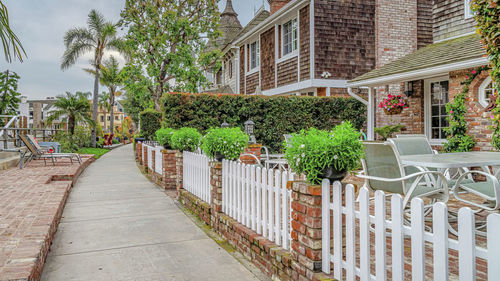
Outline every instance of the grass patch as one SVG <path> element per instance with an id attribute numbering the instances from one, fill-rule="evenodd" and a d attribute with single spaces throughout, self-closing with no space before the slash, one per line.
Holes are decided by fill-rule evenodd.
<path id="1" fill-rule="evenodd" d="M 97 159 L 101 157 L 101 156 L 110 151 L 109 149 L 99 148 L 91 148 L 85 147 L 78 150 L 77 153 L 82 154 L 93 154 L 96 160 Z"/>

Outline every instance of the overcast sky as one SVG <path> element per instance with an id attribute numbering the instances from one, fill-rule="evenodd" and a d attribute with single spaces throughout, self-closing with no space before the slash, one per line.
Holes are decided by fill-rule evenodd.
<path id="1" fill-rule="evenodd" d="M 60 71 L 60 60 L 64 51 L 63 38 L 66 31 L 72 27 L 85 26 L 88 13 L 92 9 L 98 9 L 108 20 L 117 21 L 124 4 L 125 0 L 4 0 L 3 2 L 8 8 L 11 26 L 20 39 L 28 56 L 23 63 L 15 62 L 9 64 L 2 58 L 0 64 L 2 72 L 7 69 L 17 72 L 21 78 L 19 82 L 19 91 L 30 99 L 37 99 L 62 94 L 66 91 L 93 91 L 93 78 L 81 69 L 89 66 L 90 53 L 78 61 L 76 65 L 65 71 Z M 268 10 L 267 1 L 259 0 L 233 0 L 234 9 L 239 15 L 240 22 L 243 26 L 251 20 L 255 10 L 259 9 L 264 1 Z M 219 6 L 222 11 L 226 0 L 220 0 Z"/>

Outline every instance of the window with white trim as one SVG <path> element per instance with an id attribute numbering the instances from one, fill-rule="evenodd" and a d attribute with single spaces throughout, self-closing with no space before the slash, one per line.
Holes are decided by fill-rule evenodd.
<path id="1" fill-rule="evenodd" d="M 449 99 L 448 91 L 449 87 L 449 81 L 445 80 L 443 81 L 438 81 L 430 83 L 430 124 L 430 139 L 441 140 L 446 139 L 447 135 L 444 130 L 444 128 L 447 128 L 449 124 L 447 118 L 446 104 L 448 103 Z"/>
<path id="2" fill-rule="evenodd" d="M 473 15 L 471 7 L 471 0 L 464 0 L 464 18 L 467 19 L 473 17 Z"/>
<path id="3" fill-rule="evenodd" d="M 490 76 L 488 76 L 482 83 L 479 88 L 478 95 L 479 102 L 483 107 L 487 107 L 491 101 L 490 97 L 494 94 L 495 85 Z"/>
<path id="4" fill-rule="evenodd" d="M 252 70 L 260 66 L 260 43 L 259 41 L 255 41 L 249 45 L 249 55 L 250 59 L 249 70 Z"/>
<path id="5" fill-rule="evenodd" d="M 293 52 L 293 51 L 297 50 L 298 46 L 297 33 L 297 19 L 293 19 L 283 24 L 283 55 L 286 55 Z"/>

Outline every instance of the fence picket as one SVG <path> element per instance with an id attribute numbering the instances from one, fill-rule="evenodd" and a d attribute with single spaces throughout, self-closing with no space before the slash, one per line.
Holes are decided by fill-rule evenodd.
<path id="1" fill-rule="evenodd" d="M 334 277 L 338 280 L 342 280 L 342 252 L 342 235 L 343 237 L 342 228 L 342 196 L 341 183 L 337 181 L 333 183 L 333 232 L 334 236 L 333 243 L 333 251 L 334 259 L 339 262 L 334 262 Z"/>
<path id="2" fill-rule="evenodd" d="M 498 233 L 500 233 L 500 214 L 490 214 L 487 219 L 488 230 L 487 235 L 488 259 L 488 264 L 492 265 L 496 263 L 500 260 L 500 239 L 498 239 Z M 496 280 L 500 279 L 500 266 L 492 266 L 488 266 L 488 276 L 489 280 Z"/>
<path id="3" fill-rule="evenodd" d="M 255 231 L 256 229 L 256 199 L 255 197 L 256 193 L 255 186 L 256 182 L 255 177 L 255 167 L 253 164 L 250 168 L 250 191 L 251 199 L 250 197 L 251 205 L 250 207 L 251 211 L 251 229 Z"/>
<path id="4" fill-rule="evenodd" d="M 385 218 L 386 214 L 385 195 L 382 191 L 378 190 L 375 193 L 375 251 L 376 259 L 375 264 L 376 281 L 385 281 L 387 276 L 386 267 L 386 223 Z"/>
<path id="5" fill-rule="evenodd" d="M 403 226 L 404 218 L 402 197 L 398 194 L 391 195 L 391 205 L 392 227 L 392 280 L 404 280 L 404 237 Z"/>
<path id="6" fill-rule="evenodd" d="M 346 261 L 347 265 L 346 270 L 346 280 L 354 281 L 356 276 L 355 271 L 356 261 L 355 252 L 356 248 L 355 245 L 356 241 L 355 236 L 355 215 L 354 192 L 354 187 L 351 183 L 346 186 L 345 198 L 346 216 L 345 215 L 346 239 Z"/>
<path id="7" fill-rule="evenodd" d="M 475 224 L 474 213 L 470 208 L 466 207 L 459 210 L 458 215 L 458 228 L 459 258 L 459 280 L 464 281 L 472 281 L 476 280 L 476 271 L 475 264 L 476 260 L 475 249 Z"/>
<path id="8" fill-rule="evenodd" d="M 273 180 L 274 172 L 271 168 L 268 172 L 268 187 L 267 185 L 268 191 L 268 238 L 270 241 L 274 241 L 274 195 L 273 193 L 274 191 L 273 187 L 274 183 L 274 178 Z"/>
<path id="9" fill-rule="evenodd" d="M 448 281 L 449 277 L 448 266 L 448 212 L 447 208 L 445 204 L 441 202 L 437 202 L 433 207 L 433 232 L 435 239 L 434 243 L 433 254 L 434 268 L 439 269 L 434 271 L 434 281 Z"/>
<path id="10" fill-rule="evenodd" d="M 285 170 L 282 175 L 281 186 L 281 197 L 282 201 L 281 203 L 282 209 L 281 213 L 282 225 L 282 229 L 281 233 L 282 237 L 282 244 L 283 248 L 287 249 L 288 247 L 290 237 L 289 236 L 289 231 L 288 226 L 290 222 L 289 213 L 288 193 L 287 184 L 288 178 L 288 174 Z"/>
<path id="11" fill-rule="evenodd" d="M 245 227 L 246 225 L 249 229 L 251 227 L 250 220 L 250 195 L 250 167 L 249 165 L 245 165 L 245 176 L 246 174 L 245 181 L 245 215 L 246 213 L 245 220 Z"/>
<path id="12" fill-rule="evenodd" d="M 268 211 L 267 213 L 268 207 L 268 198 L 267 200 L 268 194 L 268 187 L 267 182 L 268 176 L 268 172 L 266 168 L 263 168 L 262 171 L 262 223 L 262 227 L 263 227 L 262 231 L 262 235 L 265 237 L 269 236 L 268 235 Z"/>
<path id="13" fill-rule="evenodd" d="M 280 192 L 281 182 L 281 172 L 282 171 L 279 170 L 275 171 L 275 180 L 273 186 L 274 191 L 275 209 L 274 216 L 275 214 L 275 228 L 274 226 L 275 232 L 275 243 L 277 244 L 281 244 L 281 220 L 280 222 L 281 214 L 280 216 L 281 208 Z"/>
<path id="14" fill-rule="evenodd" d="M 260 167 L 257 167 L 255 171 L 256 177 L 256 196 L 255 194 L 256 200 L 256 229 L 257 233 L 262 233 L 262 216 L 261 218 L 262 210 L 262 171 Z"/>
<path id="15" fill-rule="evenodd" d="M 360 243 L 360 281 L 367 281 L 371 280 L 370 275 L 370 255 L 370 238 L 369 203 L 369 192 L 366 188 L 362 188 L 359 192 L 359 211 Z"/>
<path id="16" fill-rule="evenodd" d="M 330 249 L 330 183 L 328 179 L 323 179 L 322 184 L 322 217 L 327 219 L 322 219 L 322 271 L 327 274 L 330 274 L 330 259 L 331 254 Z"/>
<path id="17" fill-rule="evenodd" d="M 412 281 L 425 281 L 425 255 L 424 226 L 424 218 L 423 214 L 424 210 L 424 203 L 422 199 L 418 198 L 413 198 L 411 201 L 411 246 L 412 268 Z"/>

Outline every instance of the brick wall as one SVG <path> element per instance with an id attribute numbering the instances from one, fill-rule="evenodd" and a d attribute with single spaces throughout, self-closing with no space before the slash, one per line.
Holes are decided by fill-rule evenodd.
<path id="1" fill-rule="evenodd" d="M 239 93 L 241 94 L 245 94 L 245 57 L 244 46 L 241 46 L 240 49 L 240 53 L 239 66 L 240 70 L 239 73 L 240 77 L 239 82 L 240 80 L 240 86 Z"/>
<path id="2" fill-rule="evenodd" d="M 297 57 L 296 57 L 289 59 L 278 64 L 277 65 L 277 75 L 278 79 L 277 83 L 278 87 L 289 84 L 294 83 L 296 83 L 298 79 L 297 64 Z"/>
<path id="3" fill-rule="evenodd" d="M 475 31 L 473 18 L 465 19 L 464 14 L 464 0 L 435 0 L 433 10 L 433 36 L 435 41 L 444 39 Z"/>
<path id="4" fill-rule="evenodd" d="M 259 72 L 257 72 L 246 76 L 245 80 L 246 82 L 246 90 L 245 94 L 250 94 L 255 93 L 256 89 L 259 84 Z"/>
<path id="5" fill-rule="evenodd" d="M 263 33 L 260 38 L 261 42 L 261 47 L 260 51 L 261 57 L 261 64 L 260 68 L 261 70 L 261 85 L 262 90 L 266 90 L 270 89 L 275 88 L 275 28 L 273 27 Z"/>
<path id="6" fill-rule="evenodd" d="M 332 74 L 331 79 L 351 79 L 363 74 L 371 70 L 375 67 L 375 51 L 374 47 L 375 43 L 375 24 L 374 20 L 375 12 L 375 0 L 354 0 L 350 1 L 334 0 L 316 0 L 314 9 L 315 17 L 315 78 L 321 78 L 321 74 L 326 71 Z"/>
<path id="7" fill-rule="evenodd" d="M 176 188 L 178 192 L 180 192 L 178 191 L 184 187 L 182 187 L 183 179 L 183 153 L 179 151 L 176 150 L 176 155 L 175 153 L 176 161 L 176 169 L 177 173 L 176 180 Z"/>
<path id="8" fill-rule="evenodd" d="M 162 165 L 163 172 L 162 177 L 163 175 L 163 187 L 166 189 L 176 189 L 177 185 L 177 163 L 176 150 L 163 150 Z"/>
<path id="9" fill-rule="evenodd" d="M 301 81 L 310 79 L 310 24 L 309 5 L 306 6 L 299 11 L 299 29 L 300 35 L 299 33 L 300 43 L 299 41 L 300 46 L 299 50 L 300 52 L 299 57 L 300 55 L 300 79 Z"/>

